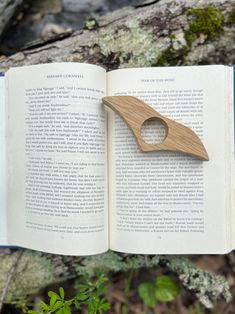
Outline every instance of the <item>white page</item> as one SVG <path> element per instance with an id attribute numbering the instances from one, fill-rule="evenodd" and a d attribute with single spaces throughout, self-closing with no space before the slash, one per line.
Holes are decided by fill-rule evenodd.
<path id="1" fill-rule="evenodd" d="M 0 76 L 0 120 L 1 118 L 0 125 L 0 144 L 1 148 L 0 157 L 0 246 L 3 245 L 7 245 L 6 214 L 6 149 L 5 151 L 6 143 L 6 133 L 5 120 L 6 116 L 5 111 L 5 78 L 4 76 Z"/>
<path id="2" fill-rule="evenodd" d="M 235 135 L 234 122 L 235 124 L 234 117 L 234 108 L 235 104 L 234 101 L 235 97 L 234 92 L 234 66 L 229 66 L 227 73 L 228 78 L 227 79 L 228 83 L 226 86 L 226 91 L 228 102 L 230 105 L 228 109 L 228 115 L 227 113 L 228 119 L 227 124 L 228 128 L 226 141 L 230 147 L 230 155 L 227 159 L 229 160 L 230 164 L 227 169 L 231 187 L 229 191 L 228 200 L 228 206 L 229 208 L 227 220 L 228 220 L 228 224 L 230 228 L 229 232 L 229 236 L 230 250 L 234 250 L 235 246 L 235 230 L 234 226 L 235 222 L 235 174 L 234 169 L 235 171 L 234 165 L 235 161 L 234 156 L 234 147 Z"/>
<path id="3" fill-rule="evenodd" d="M 9 241 L 16 245 L 53 253 L 71 255 L 87 255 L 100 253 L 108 250 L 108 225 L 106 177 L 106 128 L 104 112 L 100 99 L 105 95 L 106 81 L 106 73 L 103 68 L 87 64 L 65 63 L 50 64 L 11 69 L 8 74 L 9 94 L 9 139 L 8 154 L 9 164 L 8 168 L 10 177 L 8 184 L 8 231 Z"/>
<path id="4" fill-rule="evenodd" d="M 189 67 L 126 69 L 118 70 L 108 73 L 108 95 L 129 95 L 139 97 L 162 114 L 192 128 L 202 140 L 206 148 L 210 158 L 209 162 L 203 162 L 192 157 L 175 153 L 163 152 L 141 153 L 131 132 L 118 115 L 109 111 L 109 155 L 110 183 L 109 187 L 110 225 L 110 243 L 111 249 L 123 252 L 147 254 L 177 254 L 222 253 L 227 250 L 228 231 L 226 224 L 227 213 L 226 186 L 229 182 L 226 177 L 225 108 L 227 104 L 224 97 L 226 72 L 223 66 L 203 66 L 199 67 Z"/>

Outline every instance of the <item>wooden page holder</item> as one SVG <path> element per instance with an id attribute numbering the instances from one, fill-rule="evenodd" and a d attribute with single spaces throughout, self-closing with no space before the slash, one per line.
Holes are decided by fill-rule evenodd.
<path id="1" fill-rule="evenodd" d="M 147 104 L 135 97 L 129 96 L 111 96 L 102 98 L 104 104 L 119 114 L 129 127 L 133 133 L 141 150 L 145 152 L 160 151 L 173 151 L 188 154 L 196 157 L 201 160 L 208 161 L 209 159 L 206 149 L 201 141 L 194 131 L 180 123 L 163 116 Z M 166 132 L 165 140 L 158 144 L 154 144 L 148 143 L 142 138 L 141 129 L 144 123 L 149 120 L 159 120 L 165 126 Z"/>

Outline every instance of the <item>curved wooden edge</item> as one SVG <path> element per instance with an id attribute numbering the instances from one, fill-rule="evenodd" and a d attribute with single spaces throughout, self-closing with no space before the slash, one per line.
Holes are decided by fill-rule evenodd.
<path id="1" fill-rule="evenodd" d="M 117 113 L 127 124 L 133 133 L 141 150 L 145 152 L 160 151 L 173 151 L 188 154 L 207 162 L 209 159 L 206 149 L 201 141 L 194 131 L 180 123 L 163 116 L 138 98 L 131 96 L 110 96 L 102 98 L 103 103 Z M 150 119 L 159 119 L 166 127 L 166 136 L 162 143 L 154 144 L 146 143 L 141 134 L 141 128 L 145 122 Z"/>

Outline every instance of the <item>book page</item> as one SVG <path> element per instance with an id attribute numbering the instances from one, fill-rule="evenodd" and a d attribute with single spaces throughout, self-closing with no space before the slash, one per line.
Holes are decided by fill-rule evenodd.
<path id="1" fill-rule="evenodd" d="M 5 111 L 6 107 L 5 102 L 5 78 L 0 72 L 0 128 L 0 143 L 1 147 L 0 156 L 0 246 L 8 245 L 7 244 L 7 232 L 6 228 L 7 224 L 6 219 L 6 148 L 6 122 L 5 124 L 6 116 Z"/>
<path id="2" fill-rule="evenodd" d="M 230 191 L 230 204 L 231 202 L 228 218 L 227 218 L 230 229 L 229 236 L 230 234 L 230 250 L 234 250 L 235 246 L 235 227 L 234 229 L 235 221 L 235 156 L 234 152 L 235 146 L 235 113 L 234 109 L 235 103 L 235 79 L 234 81 L 235 73 L 235 66 L 228 66 L 228 76 L 227 81 L 230 83 L 226 85 L 227 91 L 226 90 L 228 101 L 230 105 L 228 109 L 228 124 L 230 125 L 230 129 L 227 135 L 227 142 L 230 143 L 232 155 L 230 159 L 230 165 L 228 170 L 228 174 L 230 177 L 230 182 L 231 187 Z"/>
<path id="3" fill-rule="evenodd" d="M 229 184 L 226 168 L 226 146 L 225 135 L 227 130 L 225 115 L 227 105 L 224 95 L 226 78 L 224 66 L 200 66 L 192 67 L 122 69 L 108 73 L 108 95 L 130 95 L 140 98 L 160 113 L 165 116 L 192 128 L 202 141 L 209 155 L 209 162 L 203 162 L 191 156 L 172 152 L 158 152 L 144 153 L 140 151 L 132 133 L 120 117 L 109 109 L 108 131 L 109 139 L 109 161 L 110 183 L 109 187 L 110 225 L 110 245 L 113 250 L 130 253 L 151 254 L 181 254 L 222 253 L 227 251 L 228 235 L 227 225 L 228 203 L 226 191 Z M 145 134 L 148 141 L 155 139 L 150 127 Z"/>
<path id="4" fill-rule="evenodd" d="M 106 94 L 106 73 L 103 68 L 87 64 L 65 63 L 50 64 L 11 69 L 8 74 L 9 95 L 8 156 L 8 170 L 10 174 L 8 185 L 8 231 L 9 241 L 16 245 L 57 254 L 76 255 L 87 255 L 100 253 L 108 250 L 108 225 L 106 177 L 106 132 L 105 115 L 101 99 Z"/>

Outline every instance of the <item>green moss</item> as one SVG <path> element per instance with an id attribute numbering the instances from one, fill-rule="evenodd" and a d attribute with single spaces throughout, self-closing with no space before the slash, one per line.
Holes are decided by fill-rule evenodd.
<path id="1" fill-rule="evenodd" d="M 176 50 L 174 49 L 172 45 L 171 45 L 164 51 L 163 51 L 158 60 L 155 66 L 176 66 L 185 64 L 185 59 L 189 51 L 189 47 L 186 45 L 185 45 L 180 48 Z"/>
<path id="2" fill-rule="evenodd" d="M 203 34 L 207 36 L 207 39 L 214 39 L 220 35 L 223 30 L 224 22 L 224 18 L 217 8 L 216 8 L 212 6 L 205 8 L 201 9 L 197 9 L 193 8 L 188 11 L 188 14 L 193 17 L 193 19 L 189 25 L 189 29 L 185 32 L 185 36 L 187 41 L 189 44 L 193 41 L 199 36 L 197 35 Z"/>
<path id="3" fill-rule="evenodd" d="M 92 30 L 96 28 L 98 28 L 98 26 L 99 26 L 97 21 L 95 20 L 97 19 L 91 18 L 89 19 L 86 21 L 85 20 L 84 27 L 85 29 Z"/>
<path id="4" fill-rule="evenodd" d="M 118 56 L 120 62 L 119 63 L 121 68 L 130 67 L 137 67 L 152 66 L 157 60 L 159 56 L 159 49 L 156 41 L 153 35 L 140 26 L 138 21 L 132 20 L 127 23 L 117 30 L 113 30 L 100 33 L 97 44 L 100 46 L 102 54 L 108 57 L 112 55 Z"/>
<path id="5" fill-rule="evenodd" d="M 190 50 L 191 45 L 194 40 L 201 34 L 205 34 L 205 40 L 211 40 L 217 38 L 223 30 L 224 22 L 224 18 L 216 7 L 211 6 L 206 8 L 200 9 L 195 9 L 193 8 L 188 11 L 188 15 L 192 16 L 192 20 L 189 24 L 188 29 L 185 31 L 184 36 L 186 42 L 180 46 L 176 50 L 174 43 L 177 42 L 177 37 L 173 34 L 169 36 L 170 44 L 168 48 L 162 52 L 157 61 L 155 65 L 158 66 L 167 66 L 186 65 L 186 58 Z M 233 19 L 233 15 L 231 12 L 231 20 Z"/>
<path id="6" fill-rule="evenodd" d="M 163 51 L 162 52 L 157 61 L 155 65 L 156 66 L 174 66 L 185 65 L 186 63 L 186 58 L 190 50 L 190 47 L 189 47 L 185 38 L 185 35 L 183 31 L 179 30 L 179 31 L 171 33 L 169 37 L 170 43 L 168 47 Z"/>

